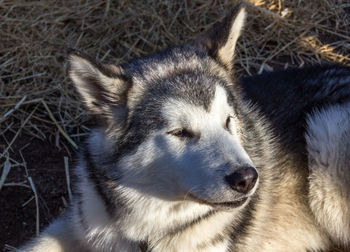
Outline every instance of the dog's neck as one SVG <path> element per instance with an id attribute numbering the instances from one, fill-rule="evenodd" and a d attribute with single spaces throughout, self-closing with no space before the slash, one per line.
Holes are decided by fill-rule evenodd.
<path id="1" fill-rule="evenodd" d="M 229 228 L 232 225 L 234 213 L 233 211 L 215 211 L 209 206 L 188 201 L 178 202 L 170 202 L 152 198 L 144 201 L 137 201 L 137 204 L 132 205 L 133 209 L 131 214 L 121 223 L 126 231 L 124 235 L 131 239 L 143 240 L 142 245 L 146 243 L 148 248 L 153 251 L 225 251 L 229 243 Z"/>
<path id="2" fill-rule="evenodd" d="M 140 241 L 138 246 L 141 250 L 148 251 L 226 251 L 230 241 L 230 228 L 234 220 L 234 213 L 230 211 L 217 211 L 207 210 L 207 206 L 193 205 L 190 203 L 180 203 L 168 204 L 164 203 L 158 204 L 153 201 L 154 207 L 145 208 L 142 204 L 136 209 L 134 214 L 131 214 L 122 221 L 118 220 L 118 229 L 124 230 L 122 236 L 131 241 L 136 239 Z"/>

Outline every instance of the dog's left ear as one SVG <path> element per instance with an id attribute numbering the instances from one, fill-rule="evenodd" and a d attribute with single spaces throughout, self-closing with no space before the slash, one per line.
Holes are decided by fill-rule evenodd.
<path id="1" fill-rule="evenodd" d="M 105 125 L 115 124 L 124 125 L 127 115 L 127 93 L 131 86 L 131 84 L 127 77 L 124 75 L 123 70 L 120 66 L 102 64 L 96 61 L 85 54 L 76 51 L 69 55 L 69 74 L 77 90 L 89 111 L 100 119 L 100 121 L 108 123 Z"/>
<path id="2" fill-rule="evenodd" d="M 209 52 L 207 53 L 225 67 L 228 71 L 232 71 L 234 55 L 236 44 L 241 32 L 245 22 L 246 13 L 245 9 L 242 4 L 238 4 L 231 12 L 231 13 L 227 16 L 220 22 L 216 24 L 208 31 L 204 34 L 198 38 L 197 43 L 203 48 Z"/>

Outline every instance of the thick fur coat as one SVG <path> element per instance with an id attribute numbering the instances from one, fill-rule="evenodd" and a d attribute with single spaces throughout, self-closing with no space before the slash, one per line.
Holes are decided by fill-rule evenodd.
<path id="1" fill-rule="evenodd" d="M 238 80 L 233 79 L 233 62 L 235 46 L 245 20 L 245 9 L 238 5 L 225 19 L 195 41 L 117 66 L 100 64 L 79 52 L 70 55 L 70 76 L 90 113 L 95 115 L 100 126 L 95 128 L 81 151 L 75 173 L 77 179 L 73 200 L 69 208 L 39 236 L 20 250 L 28 252 L 101 251 L 317 251 L 325 249 L 333 242 L 348 246 L 350 241 L 350 165 L 348 159 L 350 151 L 350 69 L 339 66 L 322 66 L 273 72 Z M 236 179 L 243 171 L 245 178 Z"/>

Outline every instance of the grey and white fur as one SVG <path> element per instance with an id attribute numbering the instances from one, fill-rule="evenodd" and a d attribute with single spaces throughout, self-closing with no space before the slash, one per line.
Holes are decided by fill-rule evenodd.
<path id="1" fill-rule="evenodd" d="M 233 62 L 235 46 L 245 21 L 245 8 L 239 5 L 221 22 L 196 40 L 119 66 L 100 64 L 80 53 L 71 54 L 69 74 L 90 113 L 94 115 L 99 123 L 80 152 L 78 165 L 75 170 L 76 180 L 74 198 L 65 213 L 56 220 L 38 237 L 19 250 L 25 252 L 112 251 L 319 251 L 328 248 L 332 242 L 349 247 L 350 237 L 350 121 L 350 69 L 340 66 L 319 66 L 266 73 L 237 81 L 233 77 Z"/>

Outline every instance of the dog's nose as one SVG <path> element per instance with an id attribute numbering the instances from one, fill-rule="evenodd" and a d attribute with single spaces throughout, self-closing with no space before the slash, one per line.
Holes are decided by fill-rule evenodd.
<path id="1" fill-rule="evenodd" d="M 257 180 L 258 176 L 258 174 L 255 168 L 253 167 L 248 166 L 248 167 L 241 168 L 233 173 L 225 176 L 225 179 L 232 189 L 238 192 L 243 193 L 248 193 L 254 186 Z"/>

